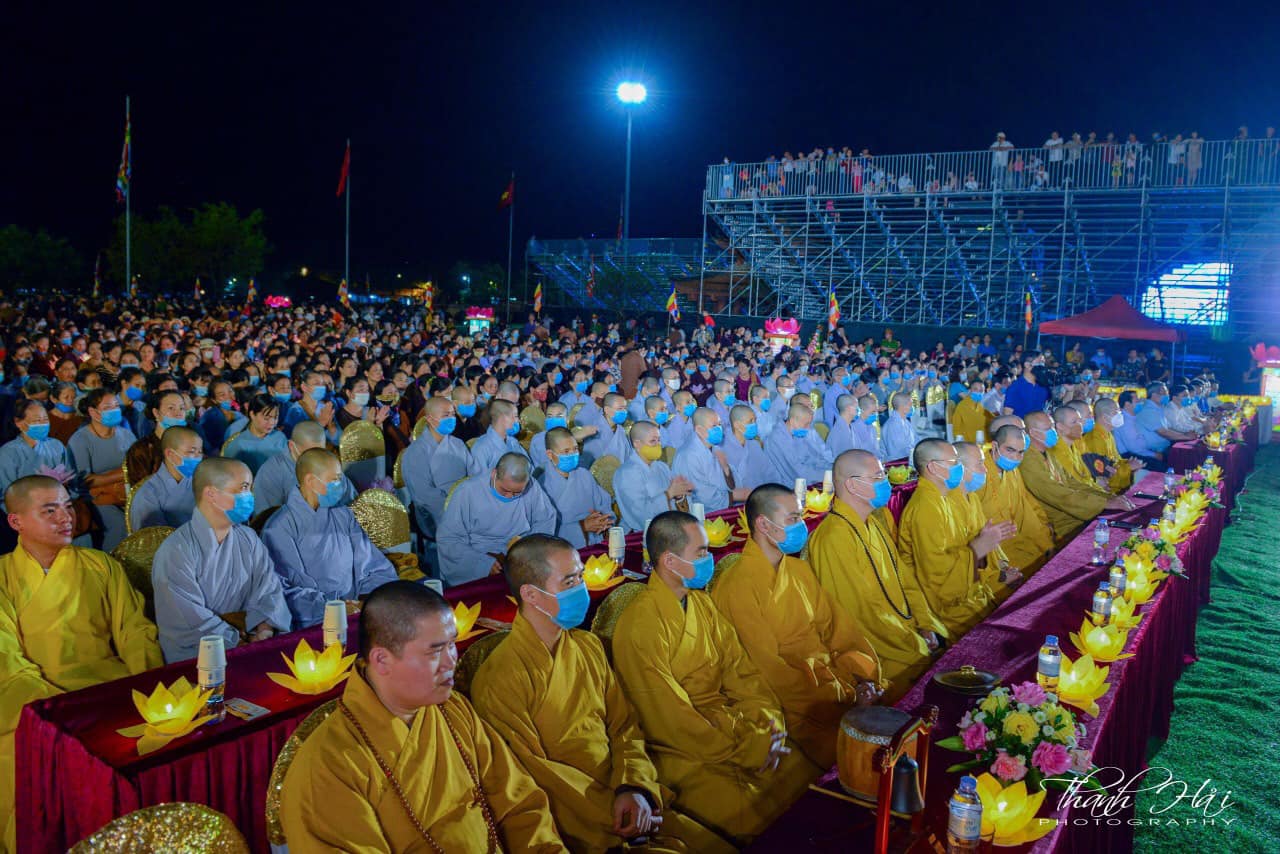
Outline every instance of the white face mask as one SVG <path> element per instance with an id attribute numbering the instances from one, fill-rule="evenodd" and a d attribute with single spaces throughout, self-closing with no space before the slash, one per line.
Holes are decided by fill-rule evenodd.
<path id="1" fill-rule="evenodd" d="M 666 379 L 666 385 L 670 390 L 674 391 L 679 390 L 680 386 L 680 381 L 677 379 Z"/>
<path id="2" fill-rule="evenodd" d="M 368 392 L 360 393 L 358 392 L 353 395 L 353 400 L 357 405 L 362 407 L 368 404 L 370 396 Z"/>
<path id="3" fill-rule="evenodd" d="M 785 387 L 780 390 L 783 399 L 789 401 L 793 396 L 795 392 L 795 388 L 787 388 Z"/>
<path id="4" fill-rule="evenodd" d="M 1116 412 L 1110 419 L 1111 426 L 1115 429 L 1120 428 L 1124 423 L 1124 412 Z"/>

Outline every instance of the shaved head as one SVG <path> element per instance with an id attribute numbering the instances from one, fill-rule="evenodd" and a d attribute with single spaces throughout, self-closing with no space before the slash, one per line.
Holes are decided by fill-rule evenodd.
<path id="1" fill-rule="evenodd" d="M 1007 424 L 994 431 L 993 438 L 996 444 L 1000 446 L 1016 447 L 1020 449 L 1025 445 L 1025 433 L 1024 428 L 1018 425 L 1011 424 Z"/>
<path id="2" fill-rule="evenodd" d="M 695 516 L 681 511 L 665 511 L 652 519 L 645 535 L 645 546 L 648 551 L 651 565 L 658 566 L 662 555 L 669 553 L 681 555 L 695 537 L 699 537 L 702 527 Z"/>
<path id="3" fill-rule="evenodd" d="M 1033 412 L 1028 414 L 1024 420 L 1027 428 L 1045 431 L 1052 428 L 1054 423 L 1052 418 L 1046 413 L 1042 412 Z"/>
<path id="4" fill-rule="evenodd" d="M 313 448 L 321 448 L 325 446 L 326 440 L 324 428 L 315 421 L 308 420 L 298 423 L 293 429 L 290 439 L 300 453 Z"/>
<path id="5" fill-rule="evenodd" d="M 252 476 L 248 466 L 238 460 L 224 457 L 211 457 L 203 460 L 197 468 L 192 478 L 192 487 L 198 503 L 203 500 L 206 489 L 211 488 L 226 491 L 238 492 L 240 490 L 230 488 L 252 480 Z"/>
<path id="6" fill-rule="evenodd" d="M 788 421 L 798 428 L 803 429 L 813 422 L 813 410 L 808 406 L 802 403 L 798 402 L 799 398 L 793 398 L 788 411 Z"/>
<path id="7" fill-rule="evenodd" d="M 396 580 L 377 587 L 364 601 L 358 621 L 358 650 L 360 658 L 367 661 L 374 647 L 383 647 L 398 657 L 406 643 L 411 641 L 418 635 L 418 623 L 422 618 L 453 612 L 451 607 L 442 596 L 431 589 L 415 582 Z"/>
<path id="8" fill-rule="evenodd" d="M 195 443 L 196 450 L 202 447 L 202 441 L 199 434 L 195 430 L 181 426 L 175 426 L 165 429 L 161 439 L 161 451 L 174 450 L 184 454 L 192 443 Z"/>
<path id="9" fill-rule="evenodd" d="M 558 402 L 548 403 L 546 410 L 546 417 L 567 417 L 568 413 L 568 408 L 563 404 Z"/>
<path id="10" fill-rule="evenodd" d="M 341 474 L 341 468 L 338 458 L 329 451 L 322 448 L 312 448 L 302 453 L 298 458 L 296 466 L 296 479 L 299 486 L 304 487 L 307 476 L 314 476 L 323 484 L 331 481 Z"/>
<path id="11" fill-rule="evenodd" d="M 41 493 L 48 491 L 55 493 L 60 490 L 65 495 L 66 491 L 59 481 L 51 477 L 40 475 L 31 475 L 19 478 L 11 483 L 4 493 L 5 508 L 11 514 L 22 513 L 39 503 L 44 503 L 38 500 L 43 497 Z"/>
<path id="12" fill-rule="evenodd" d="M 451 399 L 438 396 L 432 396 L 426 400 L 423 408 L 424 414 L 437 421 L 446 417 L 455 410 Z"/>
<path id="13" fill-rule="evenodd" d="M 990 424 L 989 430 L 993 434 L 1005 426 L 1015 426 L 1021 429 L 1025 426 L 1021 418 L 1013 414 L 997 416 Z"/>
<path id="14" fill-rule="evenodd" d="M 923 473 L 929 463 L 940 460 L 948 460 L 957 455 L 954 446 L 941 439 L 929 438 L 920 441 L 916 446 L 912 456 L 913 464 L 917 472 Z"/>
<path id="15" fill-rule="evenodd" d="M 515 405 L 509 401 L 495 398 L 489 402 L 488 408 L 489 416 L 491 421 L 505 417 L 515 417 L 517 410 Z"/>
<path id="16" fill-rule="evenodd" d="M 748 423 L 754 420 L 754 411 L 748 406 L 739 404 L 732 407 L 730 411 L 730 421 L 732 426 L 737 427 Z"/>
<path id="17" fill-rule="evenodd" d="M 660 437 L 660 430 L 657 425 L 649 421 L 639 421 L 633 425 L 629 435 L 633 446 L 639 447 L 648 443 L 655 437 Z"/>
<path id="18" fill-rule="evenodd" d="M 509 452 L 502 455 L 495 466 L 494 470 L 498 480 L 516 484 L 522 484 L 527 483 L 530 473 L 530 460 L 522 454 L 514 452 Z"/>
<path id="19" fill-rule="evenodd" d="M 561 427 L 556 427 L 546 433 L 545 442 L 546 450 L 559 454 L 572 453 L 576 448 L 576 442 L 572 434 L 568 429 Z"/>
<path id="20" fill-rule="evenodd" d="M 719 417 L 717 413 L 705 407 L 700 407 L 693 412 L 692 421 L 695 427 L 699 427 L 710 428 L 719 422 Z"/>
<path id="21" fill-rule="evenodd" d="M 546 590 L 548 578 L 553 571 L 552 559 L 556 556 L 567 552 L 577 554 L 571 543 L 557 536 L 535 533 L 520 538 L 507 552 L 503 570 L 511 593 L 518 601 L 523 601 L 520 591 L 523 586 L 527 585 Z"/>
<path id="22" fill-rule="evenodd" d="M 833 480 L 838 485 L 852 477 L 865 477 L 873 475 L 881 468 L 881 463 L 875 455 L 865 450 L 851 449 L 840 454 L 835 460 L 833 466 Z"/>

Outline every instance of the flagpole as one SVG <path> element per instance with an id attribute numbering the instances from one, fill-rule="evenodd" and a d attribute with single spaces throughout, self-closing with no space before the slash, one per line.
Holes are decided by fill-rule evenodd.
<path id="1" fill-rule="evenodd" d="M 351 195 L 350 188 L 350 170 L 348 166 L 344 184 L 345 194 L 346 199 L 345 206 L 345 247 L 344 278 L 350 288 L 351 279 L 350 274 L 350 199 Z M 350 139 L 348 138 L 346 142 L 348 154 L 350 149 Z"/>
<path id="2" fill-rule="evenodd" d="M 514 217 L 514 190 L 509 207 L 509 232 L 506 277 L 507 290 L 506 301 L 505 322 L 509 325 L 510 321 L 511 299 L 511 287 Z M 512 171 L 509 186 L 514 187 L 515 172 Z"/>
<path id="3" fill-rule="evenodd" d="M 125 191 L 126 215 L 126 232 L 125 236 L 126 264 L 125 278 L 126 294 L 130 294 L 132 281 L 131 272 L 131 204 L 132 184 L 131 175 Z M 126 95 L 126 133 L 131 135 L 130 97 Z M 128 155 L 131 162 L 131 140 Z"/>

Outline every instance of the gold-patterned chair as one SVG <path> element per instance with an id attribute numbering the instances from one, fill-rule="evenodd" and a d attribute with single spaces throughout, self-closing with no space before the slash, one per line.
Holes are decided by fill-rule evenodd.
<path id="1" fill-rule="evenodd" d="M 428 424 L 424 416 L 418 419 L 413 426 L 411 435 L 414 440 L 418 439 L 427 428 Z"/>
<path id="2" fill-rule="evenodd" d="M 464 477 L 461 478 L 450 486 L 446 493 L 446 497 L 443 506 L 446 511 L 454 494 L 460 485 L 469 478 Z"/>
<path id="3" fill-rule="evenodd" d="M 645 588 L 645 584 L 637 582 L 624 582 L 608 594 L 600 604 L 592 621 L 591 631 L 599 637 L 608 657 L 612 660 L 611 644 L 617 622 L 624 610 Z"/>
<path id="4" fill-rule="evenodd" d="M 735 565 L 741 558 L 741 552 L 735 552 L 724 556 L 717 562 L 712 578 L 708 583 L 707 590 L 708 594 L 712 590 L 723 575 Z"/>
<path id="5" fill-rule="evenodd" d="M 454 673 L 454 686 L 465 695 L 469 697 L 471 684 L 480 667 L 497 646 L 510 634 L 509 630 L 501 630 L 483 636 L 477 639 L 467 648 L 458 661 Z"/>
<path id="6" fill-rule="evenodd" d="M 386 476 L 385 440 L 381 428 L 369 421 L 358 421 L 351 424 L 343 430 L 339 446 L 339 456 L 344 473 L 351 479 L 358 489 L 366 489 L 374 481 Z"/>
<path id="7" fill-rule="evenodd" d="M 829 427 L 826 423 L 815 421 L 813 425 L 820 438 L 825 442 L 829 433 Z"/>
<path id="8" fill-rule="evenodd" d="M 523 444 L 527 445 L 529 439 L 545 429 L 545 412 L 541 407 L 535 404 L 530 404 L 521 411 L 519 417 L 522 429 L 521 438 Z"/>
<path id="9" fill-rule="evenodd" d="M 577 403 L 572 406 L 569 413 L 568 426 L 572 427 L 576 426 L 576 418 L 578 414 L 583 407 L 583 403 Z"/>
<path id="10" fill-rule="evenodd" d="M 360 493 L 350 507 L 357 521 L 376 547 L 384 552 L 407 553 L 410 549 L 410 523 L 407 509 L 395 495 L 385 490 L 373 488 Z"/>
<path id="11" fill-rule="evenodd" d="M 269 780 L 266 798 L 265 813 L 268 840 L 275 851 L 287 844 L 280 818 L 281 800 L 283 785 L 290 767 L 300 746 L 337 708 L 337 699 L 326 701 L 318 707 L 303 720 L 286 741 L 275 761 Z"/>
<path id="12" fill-rule="evenodd" d="M 613 479 L 622 462 L 614 455 L 605 455 L 594 462 L 590 468 L 590 473 L 599 485 L 613 498 L 614 495 Z"/>
<path id="13" fill-rule="evenodd" d="M 477 437 L 473 437 L 467 440 L 466 443 L 468 450 L 472 449 L 480 437 L 478 435 Z"/>
<path id="14" fill-rule="evenodd" d="M 661 460 L 669 467 L 673 464 L 676 454 L 676 448 L 673 446 L 662 446 Z"/>
<path id="15" fill-rule="evenodd" d="M 132 533 L 119 543 L 112 552 L 112 556 L 122 565 L 131 584 L 144 598 L 145 610 L 148 617 L 154 619 L 154 593 L 151 573 L 154 557 L 161 544 L 175 529 L 167 526 L 149 526 Z"/>
<path id="16" fill-rule="evenodd" d="M 248 854 L 249 848 L 244 838 L 229 817 L 205 805 L 193 803 L 164 803 L 133 811 L 114 820 L 70 849 L 70 854 L 129 854 L 133 852 L 163 852 L 175 854 Z"/>
<path id="17" fill-rule="evenodd" d="M 124 513 L 125 517 L 126 534 L 132 534 L 133 530 L 131 514 L 131 510 L 134 499 L 138 491 L 153 475 L 149 475 L 141 479 L 136 486 L 129 487 L 126 479 L 126 497 Z"/>

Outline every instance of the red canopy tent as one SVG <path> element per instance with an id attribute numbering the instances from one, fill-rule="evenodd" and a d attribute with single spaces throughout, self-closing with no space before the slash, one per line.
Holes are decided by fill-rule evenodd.
<path id="1" fill-rule="evenodd" d="M 1184 340 L 1185 336 L 1182 331 L 1149 318 L 1130 305 L 1124 297 L 1116 295 L 1097 307 L 1074 316 L 1041 323 L 1038 328 L 1041 335 L 1047 334 L 1077 337 L 1137 340 L 1150 340 L 1172 342 Z"/>

